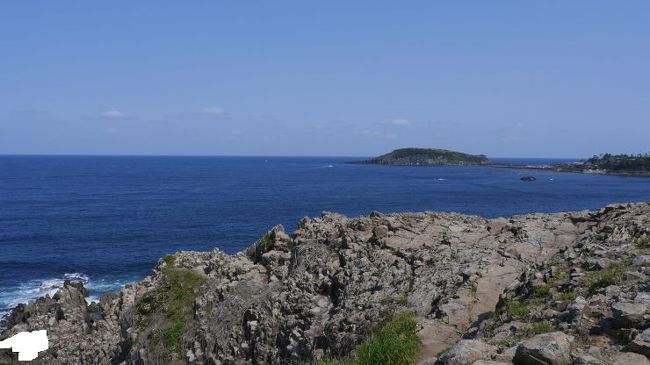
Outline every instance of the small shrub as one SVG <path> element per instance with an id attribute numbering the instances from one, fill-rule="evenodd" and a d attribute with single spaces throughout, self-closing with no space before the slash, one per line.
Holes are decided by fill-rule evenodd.
<path id="1" fill-rule="evenodd" d="M 548 280 L 548 285 L 552 285 L 561 281 L 566 281 L 569 277 L 569 275 L 566 269 L 562 268 L 558 268 L 555 272 Z"/>
<path id="2" fill-rule="evenodd" d="M 505 307 L 508 313 L 513 317 L 523 317 L 529 314 L 529 308 L 524 304 L 520 302 L 515 300 L 512 300 L 507 302 Z"/>
<path id="3" fill-rule="evenodd" d="M 174 256 L 166 256 L 162 259 L 168 264 L 162 270 L 163 277 L 160 286 L 144 295 L 136 305 L 136 310 L 140 317 L 138 322 L 140 326 L 148 326 L 152 314 L 157 313 L 164 315 L 165 320 L 154 333 L 153 342 L 163 343 L 165 348 L 180 351 L 181 345 L 181 337 L 185 333 L 187 325 L 193 320 L 193 302 L 197 295 L 195 291 L 205 280 L 202 276 L 190 270 L 173 267 L 174 261 Z"/>
<path id="4" fill-rule="evenodd" d="M 272 236 L 271 238 L 271 233 L 268 233 L 263 236 L 260 239 L 264 245 L 267 252 L 268 251 L 274 249 L 274 240 Z"/>
<path id="5" fill-rule="evenodd" d="M 532 294 L 534 298 L 546 298 L 549 294 L 549 288 L 544 285 L 534 286 Z"/>
<path id="6" fill-rule="evenodd" d="M 404 293 L 397 299 L 397 303 L 402 306 L 407 306 L 408 304 L 408 294 Z"/>
<path id="7" fill-rule="evenodd" d="M 622 262 L 620 263 L 614 264 L 607 268 L 597 272 L 592 273 L 588 278 L 588 291 L 589 295 L 593 295 L 597 293 L 600 289 L 607 287 L 611 285 L 616 285 L 620 284 L 623 280 L 623 275 L 625 271 L 626 262 Z"/>
<path id="8" fill-rule="evenodd" d="M 355 357 L 351 359 L 336 360 L 330 359 L 324 360 L 319 363 L 321 365 L 382 365 L 386 364 L 395 365 L 407 365 L 415 363 L 420 347 L 420 342 L 416 333 L 417 327 L 413 313 L 402 313 L 393 318 L 372 334 L 369 340 L 362 344 L 358 349 Z"/>
<path id="9" fill-rule="evenodd" d="M 173 266 L 175 262 L 175 256 L 173 255 L 165 255 L 164 257 L 163 255 L 163 260 L 166 264 L 168 266 Z"/>
<path id="10" fill-rule="evenodd" d="M 569 301 L 574 301 L 577 296 L 577 292 L 576 294 L 575 290 L 569 290 L 569 291 L 561 293 L 560 295 L 560 299 L 562 300 Z"/>
<path id="11" fill-rule="evenodd" d="M 637 249 L 645 249 L 650 247 L 650 237 L 649 239 L 646 235 L 642 235 L 644 236 L 639 237 L 634 240 L 634 244 Z"/>

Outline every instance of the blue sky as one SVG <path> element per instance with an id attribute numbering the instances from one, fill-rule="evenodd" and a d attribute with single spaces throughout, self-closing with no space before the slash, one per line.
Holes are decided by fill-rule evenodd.
<path id="1" fill-rule="evenodd" d="M 580 157 L 602 152 L 649 152 L 650 125 L 650 1 L 279 1 L 57 1 L 4 1 L 0 7 L 0 154 L 322 155 L 367 156 L 406 146 L 441 147 L 498 157 Z"/>

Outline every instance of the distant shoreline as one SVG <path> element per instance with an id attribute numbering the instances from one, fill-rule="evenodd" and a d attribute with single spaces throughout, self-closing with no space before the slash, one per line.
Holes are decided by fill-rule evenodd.
<path id="1" fill-rule="evenodd" d="M 519 165 L 511 164 L 489 163 L 484 166 L 496 168 L 515 169 L 526 170 L 547 171 L 563 173 L 576 173 L 580 174 L 603 175 L 615 176 L 638 177 L 650 177 L 650 172 L 617 171 L 613 171 L 589 169 L 569 168 L 565 166 L 555 166 L 551 165 L 549 166 Z"/>
<path id="2" fill-rule="evenodd" d="M 432 164 L 405 163 L 401 164 L 393 163 L 383 163 L 371 162 L 367 160 L 358 160 L 354 161 L 346 161 L 345 164 L 362 165 L 375 165 L 386 166 L 409 167 L 446 167 L 450 166 L 457 167 L 472 167 L 481 166 L 494 168 L 523 170 L 555 172 L 562 173 L 572 173 L 590 175 L 604 175 L 611 176 L 634 177 L 650 177 L 650 172 L 644 172 L 622 171 L 618 172 L 612 171 L 589 169 L 569 168 L 564 165 L 559 166 L 553 165 L 527 165 L 511 164 L 495 162 L 491 162 L 480 164 L 451 163 L 434 165 Z"/>

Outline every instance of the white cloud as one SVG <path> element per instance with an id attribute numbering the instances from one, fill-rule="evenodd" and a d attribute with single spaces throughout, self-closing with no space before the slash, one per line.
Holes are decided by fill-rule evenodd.
<path id="1" fill-rule="evenodd" d="M 202 109 L 203 113 L 213 115 L 221 115 L 225 112 L 223 108 L 215 106 L 211 106 L 213 107 L 206 107 Z"/>
<path id="2" fill-rule="evenodd" d="M 405 126 L 410 125 L 410 121 L 408 119 L 402 118 L 397 118 L 392 120 L 391 119 L 390 123 L 397 126 Z"/>
<path id="3" fill-rule="evenodd" d="M 105 111 L 102 115 L 103 117 L 108 118 L 121 118 L 125 117 L 125 114 L 119 111 L 115 110 L 108 110 L 110 111 Z"/>

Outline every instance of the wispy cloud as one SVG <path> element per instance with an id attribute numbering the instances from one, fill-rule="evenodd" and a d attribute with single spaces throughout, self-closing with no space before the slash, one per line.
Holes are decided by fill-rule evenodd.
<path id="1" fill-rule="evenodd" d="M 209 106 L 211 107 L 206 107 L 202 109 L 202 112 L 206 114 L 213 115 L 221 115 L 225 113 L 224 109 L 220 107 L 216 106 Z"/>
<path id="2" fill-rule="evenodd" d="M 108 118 L 121 118 L 125 117 L 125 114 L 120 111 L 116 110 L 108 110 L 110 111 L 105 111 L 102 115 L 103 117 Z"/>

